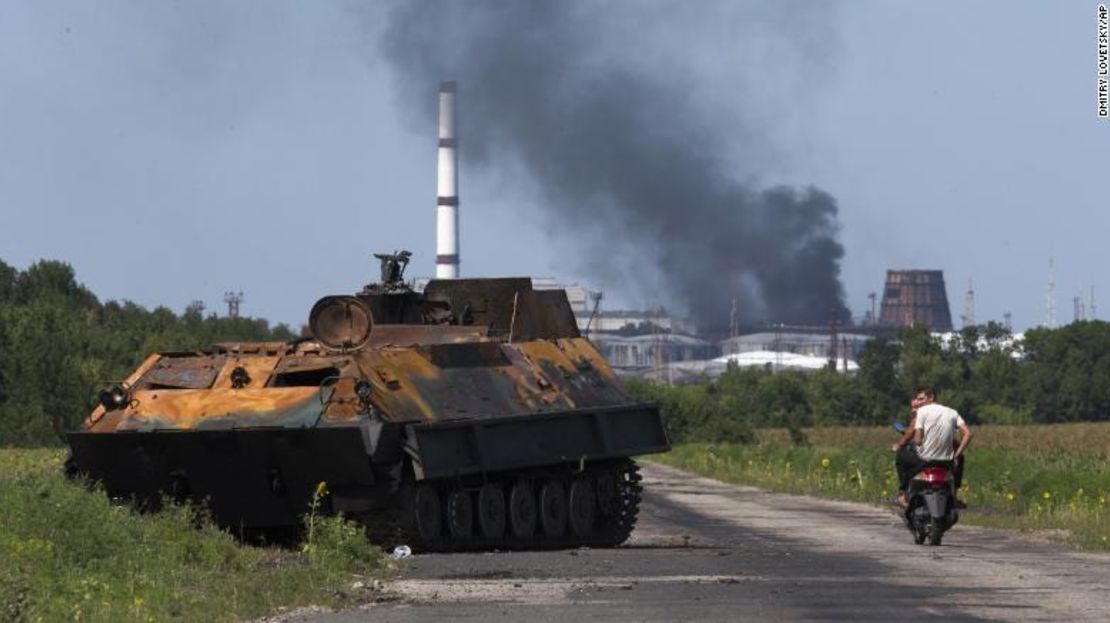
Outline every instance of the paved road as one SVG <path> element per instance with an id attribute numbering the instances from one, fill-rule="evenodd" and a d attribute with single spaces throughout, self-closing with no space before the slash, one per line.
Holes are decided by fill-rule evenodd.
<path id="1" fill-rule="evenodd" d="M 695 477 L 668 467 L 648 465 L 644 469 L 646 495 L 638 528 L 627 546 L 613 550 L 417 555 L 405 562 L 401 577 L 385 590 L 386 600 L 354 610 L 294 618 L 319 623 L 370 621 L 491 620 L 576 621 L 895 620 L 1106 620 L 1110 619 L 1110 555 L 1077 553 L 1059 544 L 1034 542 L 1011 533 L 958 526 L 948 533 L 942 548 L 915 546 L 899 521 L 889 512 L 864 505 L 769 493 Z"/>

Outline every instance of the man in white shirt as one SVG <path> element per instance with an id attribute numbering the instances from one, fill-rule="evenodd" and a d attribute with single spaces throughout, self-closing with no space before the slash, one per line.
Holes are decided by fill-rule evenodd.
<path id="1" fill-rule="evenodd" d="M 900 481 L 899 504 L 906 505 L 905 492 L 911 478 L 930 461 L 955 461 L 954 477 L 958 488 L 962 479 L 962 456 L 972 435 L 970 429 L 957 411 L 935 402 L 934 392 L 928 388 L 920 388 L 911 403 L 913 419 L 903 438 L 892 447 L 896 454 L 896 466 Z M 958 429 L 960 433 L 959 445 L 955 444 L 955 433 Z M 912 440 L 913 446 L 907 443 Z"/>

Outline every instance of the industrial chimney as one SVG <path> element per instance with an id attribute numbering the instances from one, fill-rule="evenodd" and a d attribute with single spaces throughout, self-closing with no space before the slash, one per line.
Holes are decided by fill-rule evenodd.
<path id="1" fill-rule="evenodd" d="M 458 188 L 456 121 L 456 105 L 457 87 L 454 81 L 440 82 L 439 98 L 437 231 L 436 277 L 440 279 L 453 279 L 459 277 Z"/>

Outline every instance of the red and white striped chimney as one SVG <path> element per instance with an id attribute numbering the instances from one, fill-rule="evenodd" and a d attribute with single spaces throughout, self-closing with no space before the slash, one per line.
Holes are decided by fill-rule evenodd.
<path id="1" fill-rule="evenodd" d="M 439 97 L 438 165 L 437 196 L 437 236 L 436 277 L 440 279 L 453 279 L 459 277 L 458 178 L 457 161 L 456 108 L 457 86 L 454 81 L 440 82 Z"/>

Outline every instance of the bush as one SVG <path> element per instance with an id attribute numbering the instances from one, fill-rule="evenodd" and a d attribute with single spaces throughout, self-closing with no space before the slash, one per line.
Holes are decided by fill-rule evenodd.
<path id="1" fill-rule="evenodd" d="M 265 320 L 245 318 L 220 318 L 213 314 L 203 317 L 203 308 L 194 306 L 179 315 L 165 308 L 148 310 L 126 301 L 102 303 L 77 280 L 71 266 L 60 262 L 42 261 L 20 272 L 0 261 L 0 447 L 31 447 L 60 444 L 59 430 L 73 430 L 88 413 L 94 388 L 107 379 L 123 378 L 154 350 L 196 350 L 223 341 L 271 341 L 292 339 L 292 333 L 283 324 L 271 329 Z"/>
<path id="2" fill-rule="evenodd" d="M 387 567 L 383 553 L 364 538 L 360 527 L 335 516 L 321 519 L 310 552 L 245 545 L 213 525 L 199 508 L 169 504 L 158 513 L 139 514 L 111 502 L 100 490 L 66 480 L 61 474 L 62 452 L 53 450 L 7 450 L 0 450 L 0 621 L 145 621 L 171 619 L 203 621 L 248 619 L 272 613 L 279 607 L 313 604 L 342 605 L 355 601 L 349 589 L 353 574 L 383 575 Z"/>
<path id="3" fill-rule="evenodd" d="M 1033 423 L 1033 419 L 1031 414 L 1028 410 L 1022 409 L 1016 409 L 1008 406 L 996 404 L 988 404 L 978 410 L 978 418 L 979 422 L 984 424 L 1007 425 L 1028 425 Z"/>
<path id="4" fill-rule="evenodd" d="M 748 443 L 753 437 L 751 424 L 744 414 L 730 398 L 718 391 L 714 384 L 682 386 L 672 387 L 645 381 L 632 380 L 628 384 L 629 391 L 638 400 L 659 403 L 671 442 L 723 440 L 738 443 Z"/>
<path id="5" fill-rule="evenodd" d="M 1056 329 L 1035 329 L 1028 332 L 1023 343 L 1015 343 L 1008 329 L 998 324 L 967 328 L 944 342 L 921 327 L 901 330 L 897 342 L 878 337 L 866 343 L 858 359 L 860 368 L 856 375 L 845 375 L 826 369 L 807 374 L 789 371 L 775 373 L 760 369 L 729 370 L 717 379 L 690 386 L 672 388 L 639 383 L 633 385 L 634 394 L 661 402 L 675 441 L 736 441 L 751 438 L 750 427 L 798 427 L 883 424 L 908 417 L 910 397 L 919 385 L 936 389 L 938 401 L 959 411 L 968 422 L 1006 425 L 1107 420 L 1110 412 L 1110 323 L 1084 320 Z"/>

